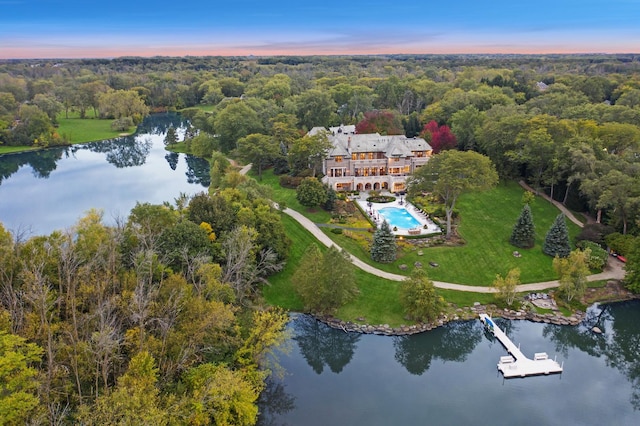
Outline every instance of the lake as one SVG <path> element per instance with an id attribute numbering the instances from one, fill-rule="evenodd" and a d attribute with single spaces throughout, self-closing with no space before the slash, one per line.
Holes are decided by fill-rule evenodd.
<path id="1" fill-rule="evenodd" d="M 169 125 L 176 127 L 181 141 L 187 123 L 177 114 L 159 114 L 147 117 L 139 127 L 136 135 L 72 146 L 0 156 L 0 220 L 6 228 L 15 232 L 20 230 L 32 235 L 48 234 L 55 230 L 64 229 L 71 226 L 90 208 L 103 209 L 106 223 L 114 223 L 115 217 L 126 218 L 137 201 L 160 204 L 166 201 L 172 203 L 181 193 L 194 194 L 206 190 L 209 183 L 209 167 L 207 161 L 193 156 L 168 152 L 164 147 L 164 136 Z"/>
<path id="2" fill-rule="evenodd" d="M 591 307 L 583 324 L 575 327 L 518 321 L 495 321 L 531 359 L 534 352 L 546 352 L 565 365 L 563 374 L 512 379 L 503 379 L 496 367 L 499 357 L 507 354 L 499 342 L 483 328 L 479 320 L 455 322 L 428 332 L 408 337 L 394 337 L 355 334 L 329 328 L 306 315 L 294 314 L 289 326 L 292 333 L 290 354 L 277 357 L 286 371 L 283 379 L 272 379 L 261 400 L 261 425 L 381 425 L 640 425 L 640 302 L 626 302 L 616 304 Z M 590 330 L 596 324 L 605 332 L 600 336 Z"/>
<path id="3" fill-rule="evenodd" d="M 348 333 L 329 328 L 308 316 L 293 313 L 289 326 L 292 333 L 290 354 L 278 357 L 286 372 L 282 379 L 272 379 L 260 400 L 260 425 L 486 425 L 640 425 L 640 302 L 591 307 L 584 323 L 578 327 L 548 325 L 521 321 L 496 321 L 527 356 L 544 351 L 564 364 L 564 373 L 560 375 L 504 380 L 496 368 L 499 357 L 507 354 L 501 344 L 485 331 L 478 320 L 455 322 L 428 332 L 408 337 L 389 337 Z M 186 125 L 178 115 L 162 114 L 147 118 L 135 136 L 36 152 L 0 156 L 0 220 L 9 230 L 30 229 L 33 234 L 44 234 L 71 226 L 90 208 L 103 208 L 106 222 L 115 217 L 126 217 L 137 201 L 154 203 L 171 202 L 182 193 L 192 194 L 206 190 L 208 183 L 208 164 L 204 160 L 165 151 L 163 141 L 167 127 L 172 124 L 181 135 Z M 590 331 L 595 324 L 605 332 L 601 336 Z"/>

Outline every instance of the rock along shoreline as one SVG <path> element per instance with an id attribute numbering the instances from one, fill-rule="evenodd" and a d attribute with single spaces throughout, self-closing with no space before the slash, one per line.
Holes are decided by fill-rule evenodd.
<path id="1" fill-rule="evenodd" d="M 411 335 L 429 331 L 453 321 L 461 321 L 477 319 L 480 313 L 485 313 L 493 317 L 514 320 L 525 320 L 549 324 L 574 326 L 580 324 L 585 317 L 585 312 L 577 311 L 570 316 L 565 316 L 560 313 L 550 313 L 540 314 L 522 310 L 499 309 L 494 306 L 477 305 L 472 307 L 457 308 L 454 314 L 444 315 L 433 323 L 423 323 L 412 325 L 402 325 L 398 327 L 391 327 L 387 324 L 375 325 L 345 321 L 329 316 L 313 316 L 319 321 L 332 328 L 355 333 L 391 336 L 400 336 Z"/>

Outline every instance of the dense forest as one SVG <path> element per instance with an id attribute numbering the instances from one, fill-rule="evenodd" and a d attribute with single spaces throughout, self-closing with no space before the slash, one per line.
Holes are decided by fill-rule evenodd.
<path id="1" fill-rule="evenodd" d="M 149 111 L 187 109 L 186 114 L 197 128 L 217 139 L 201 137 L 195 144 L 195 153 L 211 154 L 211 145 L 227 153 L 238 147 L 238 140 L 251 134 L 270 135 L 289 147 L 310 127 L 360 123 L 373 112 L 391 115 L 391 125 L 361 127 L 386 133 L 405 132 L 407 136 L 426 135 L 436 144 L 451 145 L 451 138 L 440 138 L 442 130 L 452 132 L 458 149 L 479 151 L 492 159 L 502 178 L 523 178 L 574 208 L 608 216 L 605 220 L 624 234 L 637 227 L 637 157 L 640 141 L 640 58 L 636 55 L 484 55 L 400 55 L 396 56 L 314 57 L 245 57 L 121 58 L 110 60 L 36 61 L 6 61 L 0 64 L 0 145 L 48 145 L 65 143 L 67 138 L 56 131 L 56 117 L 76 110 L 83 117 L 103 117 L 113 119 L 116 127 L 138 122 Z M 199 105 L 215 106 L 211 112 L 188 110 Z"/>
<path id="2" fill-rule="evenodd" d="M 590 213 L 598 223 L 585 227 L 586 239 L 613 244 L 620 253 L 632 255 L 640 223 L 640 55 L 399 55 L 395 56 L 130 58 L 45 61 L 0 61 L 0 146 L 47 146 L 69 144 L 68 136 L 58 132 L 58 120 L 71 114 L 88 119 L 109 119 L 117 129 L 136 124 L 149 112 L 181 110 L 192 126 L 185 139 L 188 150 L 211 161 L 211 191 L 162 205 L 138 204 L 118 226 L 105 227 L 99 212 L 90 212 L 69 230 L 32 238 L 0 228 L 0 349 L 5 363 L 0 370 L 0 424 L 116 424 L 254 424 L 258 415 L 256 401 L 273 366 L 266 365 L 270 349 L 284 340 L 285 313 L 264 306 L 259 291 L 268 276 L 283 267 L 290 243 L 265 187 L 231 170 L 225 155 L 235 156 L 293 178 L 319 174 L 323 140 L 305 135 L 311 127 L 355 124 L 362 131 L 425 137 L 437 152 L 448 149 L 473 150 L 490 157 L 502 179 L 521 179 L 575 210 Z"/>

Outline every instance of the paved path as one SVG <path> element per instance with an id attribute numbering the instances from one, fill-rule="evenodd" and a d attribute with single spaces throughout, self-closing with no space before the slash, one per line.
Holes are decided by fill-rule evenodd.
<path id="1" fill-rule="evenodd" d="M 532 192 L 538 195 L 544 199 L 551 203 L 556 207 L 571 221 L 581 228 L 585 225 L 582 222 L 576 218 L 574 214 L 569 210 L 561 203 L 553 199 L 544 192 L 539 192 L 532 188 L 527 183 L 520 179 L 519 183 L 523 188 Z"/>
<path id="2" fill-rule="evenodd" d="M 328 247 L 334 246 L 340 249 L 316 224 L 298 212 L 289 208 L 285 208 L 283 212 L 290 216 L 298 222 L 323 244 Z M 624 275 L 621 262 L 610 257 L 604 272 L 587 277 L 589 281 L 594 281 L 612 279 L 622 279 Z M 349 255 L 353 264 L 364 271 L 383 278 L 394 281 L 404 281 L 408 276 L 386 272 L 368 264 L 353 255 Z M 433 281 L 435 287 L 444 289 L 480 293 L 496 293 L 495 287 L 465 285 L 438 281 Z M 556 280 L 544 282 L 518 285 L 518 292 L 535 292 L 559 286 L 559 282 Z M 245 174 L 251 169 L 251 163 L 242 169 L 240 173 Z M 579 227 L 583 225 L 576 219 Z M 571 213 L 567 211 L 572 216 L 566 215 L 575 219 Z"/>

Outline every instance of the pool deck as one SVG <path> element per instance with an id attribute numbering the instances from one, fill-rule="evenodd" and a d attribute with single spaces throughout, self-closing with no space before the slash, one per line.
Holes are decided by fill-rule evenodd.
<path id="1" fill-rule="evenodd" d="M 432 234 L 442 232 L 439 226 L 434 223 L 423 213 L 416 207 L 406 201 L 402 197 L 402 203 L 398 198 L 396 201 L 388 203 L 372 203 L 370 208 L 365 196 L 360 199 L 356 200 L 361 207 L 378 226 L 382 224 L 383 218 L 379 211 L 384 208 L 393 207 L 404 209 L 420 223 L 419 227 L 409 229 L 397 227 L 397 231 L 393 231 L 395 235 L 402 236 L 412 236 Z M 428 225 L 425 230 L 424 225 Z M 394 225 L 390 224 L 393 229 Z"/>

